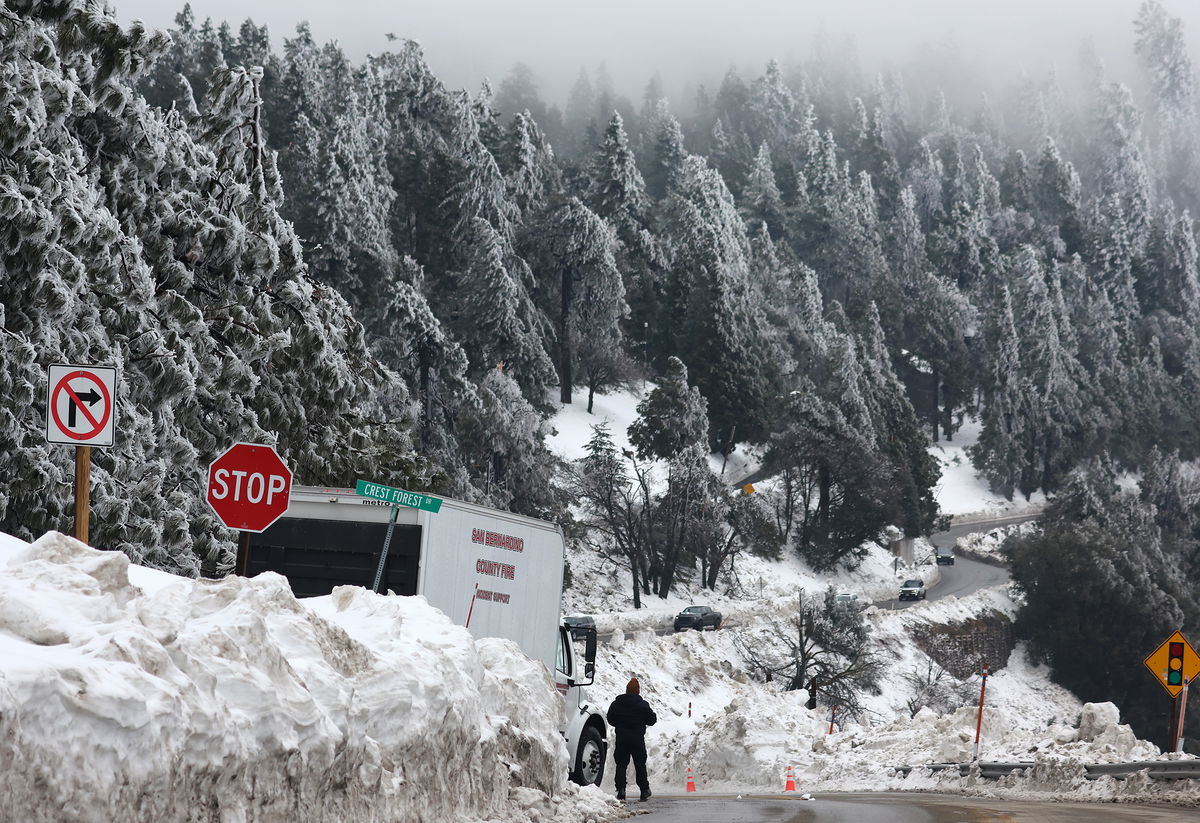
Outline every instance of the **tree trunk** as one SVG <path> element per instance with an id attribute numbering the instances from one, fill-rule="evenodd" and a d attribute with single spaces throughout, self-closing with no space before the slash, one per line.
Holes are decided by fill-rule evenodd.
<path id="1" fill-rule="evenodd" d="M 637 558 L 631 556 L 632 586 L 634 609 L 641 609 L 641 594 L 639 590 L 639 571 Z"/>
<path id="2" fill-rule="evenodd" d="M 952 392 L 944 390 L 942 396 L 943 405 L 942 422 L 943 427 L 942 431 L 944 438 L 947 442 L 952 442 L 953 436 L 953 415 L 954 403 L 952 397 Z"/>
<path id="3" fill-rule="evenodd" d="M 595 383 L 589 381 L 589 390 L 588 394 L 587 411 L 588 415 L 593 413 L 594 396 L 596 388 Z"/>
<path id="4" fill-rule="evenodd" d="M 934 366 L 932 378 L 932 388 L 933 394 L 931 407 L 932 411 L 931 419 L 932 423 L 932 440 L 935 444 L 939 440 L 940 406 L 939 399 L 940 377 L 940 373 L 938 368 Z"/>
<path id="5" fill-rule="evenodd" d="M 572 391 L 573 385 L 572 362 L 573 346 L 571 336 L 570 312 L 573 298 L 573 273 L 570 267 L 564 267 L 561 280 L 561 299 L 559 325 L 560 365 L 560 400 L 564 405 L 572 403 Z"/>
<path id="6" fill-rule="evenodd" d="M 422 416 L 420 431 L 421 446 L 427 446 L 429 435 L 432 429 L 432 409 L 431 370 L 427 347 L 422 345 L 419 350 L 419 382 L 421 398 Z"/>
<path id="7" fill-rule="evenodd" d="M 829 520 L 831 480 L 828 462 L 822 459 L 819 464 L 818 471 L 818 478 L 819 494 L 817 508 L 817 523 L 823 530 L 827 525 Z"/>

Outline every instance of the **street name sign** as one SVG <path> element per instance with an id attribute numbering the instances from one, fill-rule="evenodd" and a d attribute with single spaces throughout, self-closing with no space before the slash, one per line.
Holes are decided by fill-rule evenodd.
<path id="1" fill-rule="evenodd" d="M 1172 697 L 1176 697 L 1200 672 L 1200 657 L 1192 646 L 1180 632 L 1176 631 L 1145 659 L 1144 664 Z"/>
<path id="2" fill-rule="evenodd" d="M 416 493 L 375 483 L 359 480 L 356 483 L 356 492 L 361 496 L 379 500 L 389 503 L 427 511 L 434 513 L 439 513 L 443 501 L 439 498 L 420 493 Z"/>
<path id="3" fill-rule="evenodd" d="M 46 441 L 52 443 L 80 446 L 111 447 L 114 441 L 115 421 L 116 367 L 56 364 L 48 367 Z"/>

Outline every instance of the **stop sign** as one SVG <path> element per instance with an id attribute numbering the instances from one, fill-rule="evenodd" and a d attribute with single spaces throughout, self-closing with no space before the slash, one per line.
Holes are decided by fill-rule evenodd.
<path id="1" fill-rule="evenodd" d="M 236 443 L 209 465 L 206 500 L 225 526 L 251 532 L 262 532 L 284 513 L 289 505 L 292 474 L 271 446 L 258 444 Z"/>

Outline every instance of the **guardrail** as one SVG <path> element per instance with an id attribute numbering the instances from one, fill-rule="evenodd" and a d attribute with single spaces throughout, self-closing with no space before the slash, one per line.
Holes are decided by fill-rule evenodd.
<path id="1" fill-rule="evenodd" d="M 1105 764 L 1084 764 L 1085 777 L 1091 781 L 1107 775 L 1116 779 L 1125 779 L 1143 771 L 1153 780 L 1200 779 L 1200 760 L 1176 760 L 1172 761 L 1149 761 Z M 997 779 L 1034 768 L 1038 764 L 1028 761 L 1013 762 L 943 763 L 928 764 L 921 766 L 898 766 L 895 771 L 907 777 L 913 769 L 927 769 L 932 772 L 956 770 L 964 777 L 969 775 L 974 767 L 978 767 L 979 775 L 984 778 Z"/>

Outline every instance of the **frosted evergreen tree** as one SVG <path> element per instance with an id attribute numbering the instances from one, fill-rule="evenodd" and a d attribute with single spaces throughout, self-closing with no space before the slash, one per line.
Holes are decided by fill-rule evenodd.
<path id="1" fill-rule="evenodd" d="M 498 367 L 519 371 L 531 368 L 539 370 L 550 367 L 537 334 L 523 319 L 530 309 L 524 308 L 522 291 L 508 268 L 505 244 L 497 231 L 486 220 L 477 217 L 472 222 L 470 231 L 464 235 L 468 255 L 466 268 L 456 275 L 446 298 L 449 308 L 446 317 L 453 334 L 462 344 L 471 365 L 471 375 L 477 379 Z"/>
<path id="2" fill-rule="evenodd" d="M 101 120 L 79 119 L 82 111 L 31 110 L 28 133 L 5 150 L 32 180 L 55 181 L 57 211 L 25 207 L 13 217 L 17 238 L 6 247 L 24 252 L 5 261 L 10 283 L 27 282 L 16 261 L 56 260 L 48 290 L 4 294 L 6 341 L 27 365 L 28 344 L 50 361 L 115 363 L 121 376 L 117 412 L 135 436 L 96 456 L 93 474 L 93 538 L 98 545 L 125 551 L 137 560 L 184 573 L 227 569 L 233 547 L 231 534 L 218 526 L 196 493 L 205 463 L 235 440 L 274 441 L 301 482 L 347 483 L 364 469 L 390 476 L 395 483 L 420 488 L 427 469 L 413 453 L 400 412 L 381 424 L 384 401 L 404 405 L 403 389 L 372 360 L 344 301 L 308 279 L 296 237 L 278 212 L 279 180 L 262 140 L 258 72 L 227 70 L 216 73 L 203 119 L 150 107 L 131 85 L 166 40 L 135 26 L 127 32 L 89 3 L 33 8 L 5 19 L 1 64 L 6 88 L 27 106 L 40 97 L 21 83 L 58 84 L 54 99 L 83 101 L 107 113 Z M 10 498 L 6 512 L 27 522 L 0 526 L 23 535 L 62 523 L 66 488 L 52 489 L 40 502 Z M 83 332 L 57 339 L 45 337 L 54 304 L 69 308 Z M 49 522 L 34 522 L 29 512 L 44 512 Z"/>
<path id="3" fill-rule="evenodd" d="M 568 144 L 564 146 L 565 156 L 573 158 L 590 152 L 594 147 L 589 139 L 589 133 L 594 137 L 598 127 L 595 121 L 597 106 L 596 93 L 586 68 L 581 70 L 569 94 L 564 115 L 564 122 L 568 136 Z"/>
<path id="4" fill-rule="evenodd" d="M 778 62 L 772 59 L 768 62 L 763 75 L 751 84 L 745 110 L 747 118 L 745 132 L 752 145 L 761 145 L 765 143 L 772 148 L 782 149 L 796 129 L 796 118 L 802 107 L 795 98 L 791 90 L 784 81 L 782 70 Z"/>
<path id="5" fill-rule="evenodd" d="M 1028 467 L 1027 430 L 1030 387 L 1024 376 L 1021 364 L 1021 343 L 1015 324 L 1013 303 L 1006 287 L 1002 293 L 1002 300 L 991 371 L 991 383 L 983 411 L 983 426 L 977 445 L 971 449 L 972 460 L 976 467 L 988 480 L 992 489 L 1010 500 Z"/>
<path id="6" fill-rule="evenodd" d="M 1046 276 L 1032 248 L 1024 247 L 1018 254 L 1010 277 L 1019 289 L 1018 313 L 1023 319 L 1021 368 L 1031 387 L 1025 423 L 1028 433 L 1028 450 L 1020 489 L 1027 497 L 1038 489 L 1053 491 L 1075 461 L 1074 445 L 1071 441 L 1070 432 L 1079 430 L 1083 402 L 1079 390 L 1080 369 L 1060 339 L 1059 316 L 1046 283 Z"/>
<path id="7" fill-rule="evenodd" d="M 514 117 L 510 125 L 502 149 L 501 161 L 507 182 L 509 196 L 516 205 L 525 220 L 544 208 L 549 197 L 561 190 L 561 176 L 555 161 L 554 151 L 527 112 L 521 112 Z"/>
<path id="8" fill-rule="evenodd" d="M 1162 155 L 1161 169 L 1162 185 L 1180 205 L 1193 209 L 1200 206 L 1200 186 L 1195 179 L 1200 170 L 1200 150 L 1195 135 L 1197 111 L 1196 104 L 1196 73 L 1187 48 L 1181 19 L 1168 14 L 1159 0 L 1145 0 L 1140 7 L 1135 24 L 1135 49 L 1149 78 L 1152 115 L 1151 131 Z"/>
<path id="9" fill-rule="evenodd" d="M 693 445 L 707 444 L 709 423 L 707 415 L 707 403 L 697 387 L 688 385 L 688 369 L 678 357 L 668 357 L 666 368 L 657 385 L 637 406 L 638 418 L 629 426 L 629 438 L 641 459 L 670 459 Z"/>
<path id="10" fill-rule="evenodd" d="M 683 135 L 678 121 L 671 113 L 666 100 L 660 100 L 656 105 L 653 117 L 647 128 L 648 151 L 643 152 L 643 160 L 646 164 L 644 174 L 648 194 L 656 200 L 662 200 L 676 183 L 683 170 L 687 153 L 684 147 Z"/>
<path id="11" fill-rule="evenodd" d="M 620 115 L 614 113 L 588 166 L 585 203 L 613 227 L 616 239 L 615 258 L 623 279 L 627 302 L 630 310 L 626 326 L 626 338 L 641 344 L 648 360 L 651 334 L 657 333 L 661 276 L 667 260 L 661 242 L 651 231 L 651 205 Z M 653 322 L 654 332 L 649 329 Z"/>
<path id="12" fill-rule="evenodd" d="M 719 175 L 694 156 L 687 159 L 681 178 L 667 205 L 668 231 L 676 252 L 665 288 L 664 323 L 668 331 L 671 352 L 687 353 L 692 359 L 692 376 L 709 403 L 710 442 L 727 452 L 739 436 L 752 440 L 763 435 L 770 398 L 779 392 L 774 347 L 764 329 L 763 312 L 749 274 L 750 250 L 743 223 Z"/>
<path id="13" fill-rule="evenodd" d="M 543 519 L 558 519 L 562 514 L 564 503 L 563 494 L 553 481 L 559 467 L 559 460 L 548 450 L 545 441 L 550 429 L 547 420 L 524 398 L 517 382 L 498 367 L 487 373 L 478 384 L 478 405 L 462 414 L 457 422 L 455 433 L 467 458 L 471 474 L 481 492 L 480 502 Z"/>
<path id="14" fill-rule="evenodd" d="M 536 276 L 541 282 L 546 315 L 555 318 L 556 356 L 560 388 L 560 402 L 570 405 L 578 367 L 582 367 L 588 382 L 590 411 L 595 390 L 608 386 L 620 371 L 621 333 L 619 323 L 627 312 L 622 278 L 614 256 L 615 239 L 609 226 L 575 197 L 550 207 L 531 229 L 527 241 Z M 587 362 L 580 362 L 583 354 Z"/>
<path id="15" fill-rule="evenodd" d="M 776 181 L 768 143 L 761 144 L 743 194 L 743 206 L 741 210 L 750 233 L 756 232 L 760 226 L 766 226 L 773 237 L 781 237 L 784 224 L 784 209 L 780 192 Z"/>
<path id="16" fill-rule="evenodd" d="M 1041 219 L 1056 226 L 1066 254 L 1081 253 L 1086 239 L 1081 202 L 1081 181 L 1072 164 L 1061 157 L 1057 144 L 1051 139 L 1047 139 L 1038 164 L 1038 174 L 1035 183 L 1035 199 Z"/>

